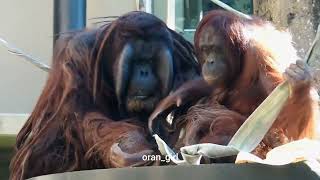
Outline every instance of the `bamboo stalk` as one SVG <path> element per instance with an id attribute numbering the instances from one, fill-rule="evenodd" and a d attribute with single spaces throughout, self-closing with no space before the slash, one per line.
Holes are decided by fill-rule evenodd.
<path id="1" fill-rule="evenodd" d="M 233 137 L 227 146 L 231 146 L 241 151 L 250 152 L 255 149 L 264 137 L 265 135 L 271 127 L 274 122 L 282 109 L 288 98 L 290 94 L 290 87 L 288 82 L 284 82 L 277 86 L 272 92 L 260 105 L 247 119 L 244 123 L 239 129 Z"/>

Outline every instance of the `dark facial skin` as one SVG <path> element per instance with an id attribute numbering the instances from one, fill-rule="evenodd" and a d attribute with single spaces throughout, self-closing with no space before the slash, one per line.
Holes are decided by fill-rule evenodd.
<path id="1" fill-rule="evenodd" d="M 163 96 L 164 97 L 167 93 L 167 89 L 171 89 L 172 73 L 173 66 L 172 63 L 172 56 L 171 51 L 163 42 L 159 42 L 159 40 L 136 40 L 130 43 L 130 53 L 128 53 L 126 62 L 127 66 L 124 68 L 119 68 L 123 70 L 128 78 L 122 79 L 118 79 L 118 81 L 123 81 L 127 82 L 122 86 L 123 91 L 121 100 L 124 104 L 125 111 L 130 114 L 136 114 L 139 116 L 144 114 L 146 115 L 152 111 Z"/>
<path id="2" fill-rule="evenodd" d="M 157 53 L 155 50 L 160 48 L 159 45 L 155 45 L 150 42 L 138 41 L 133 45 L 135 50 L 135 54 L 132 60 L 133 62 L 131 66 L 131 78 L 129 83 L 126 101 L 126 107 L 129 112 L 151 111 L 157 102 L 158 102 L 161 95 L 159 91 L 156 91 L 157 88 L 160 88 L 159 84 L 159 80 L 155 71 L 155 62 L 158 61 Z"/>
<path id="3" fill-rule="evenodd" d="M 220 83 L 224 82 L 225 79 L 226 81 L 227 73 L 227 66 L 226 62 L 227 58 L 226 47 L 225 43 L 222 37 L 211 27 L 207 27 L 201 32 L 200 37 L 199 45 L 200 49 L 200 60 L 202 64 L 202 74 L 205 80 L 210 84 L 216 83 Z"/>

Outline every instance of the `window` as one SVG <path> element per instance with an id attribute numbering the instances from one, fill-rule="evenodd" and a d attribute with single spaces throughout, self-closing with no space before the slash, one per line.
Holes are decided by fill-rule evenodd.
<path id="1" fill-rule="evenodd" d="M 216 9 L 220 9 L 220 7 L 216 5 L 210 0 L 163 0 L 159 1 L 157 0 L 153 0 L 153 13 L 158 16 L 162 19 L 166 21 L 169 27 L 175 30 L 183 35 L 187 39 L 193 43 L 193 38 L 195 30 L 198 24 L 204 15 L 209 11 Z M 247 14 L 252 14 L 253 10 L 253 0 L 220 0 L 237 10 L 243 12 Z"/>

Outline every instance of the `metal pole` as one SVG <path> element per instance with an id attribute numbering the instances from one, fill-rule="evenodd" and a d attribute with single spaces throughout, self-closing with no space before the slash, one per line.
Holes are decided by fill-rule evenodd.
<path id="1" fill-rule="evenodd" d="M 86 0 L 54 0 L 54 43 L 58 37 L 60 33 L 67 32 L 84 28 L 86 25 Z"/>
<path id="2" fill-rule="evenodd" d="M 176 30 L 176 11 L 175 4 L 176 4 L 175 0 L 168 0 L 167 5 L 167 23 L 168 27 L 172 29 L 172 30 Z"/>
<path id="3" fill-rule="evenodd" d="M 145 0 L 145 10 L 147 11 L 144 11 L 151 14 L 152 12 L 152 0 Z"/>

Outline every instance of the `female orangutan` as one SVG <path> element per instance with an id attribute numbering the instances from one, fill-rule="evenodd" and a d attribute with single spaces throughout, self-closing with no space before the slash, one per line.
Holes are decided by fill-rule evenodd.
<path id="1" fill-rule="evenodd" d="M 315 132 L 318 109 L 317 94 L 312 88 L 310 70 L 304 62 L 298 61 L 294 64 L 297 58 L 295 50 L 292 45 L 290 35 L 285 32 L 278 31 L 269 23 L 255 17 L 251 20 L 241 18 L 230 12 L 218 10 L 210 12 L 201 21 L 195 33 L 195 48 L 197 57 L 202 67 L 202 73 L 203 79 L 194 80 L 183 85 L 174 93 L 170 95 L 161 102 L 149 119 L 149 129 L 154 133 L 159 133 L 157 128 L 161 118 L 177 107 L 184 107 L 186 103 L 206 97 L 189 109 L 185 115 L 174 121 L 173 126 L 183 127 L 184 131 L 180 132 L 180 138 L 176 145 L 180 146 L 206 142 L 226 145 L 245 120 L 271 92 L 275 87 L 285 80 L 289 82 L 292 90 L 291 95 L 273 125 L 264 139 L 256 149 L 254 153 L 262 157 L 271 149 L 289 141 L 296 140 L 307 137 L 311 138 L 315 137 Z"/>
<path id="2" fill-rule="evenodd" d="M 77 170 L 118 167 L 149 165 L 153 162 L 144 162 L 141 156 L 157 153 L 156 148 L 147 130 L 147 119 L 157 103 L 171 91 L 177 88 L 184 82 L 200 75 L 200 67 L 194 57 L 193 46 L 176 33 L 172 31 L 159 19 L 152 15 L 141 12 L 132 12 L 118 18 L 113 22 L 95 30 L 87 30 L 70 34 L 58 41 L 54 51 L 52 68 L 42 93 L 30 117 L 18 135 L 16 145 L 16 153 L 11 163 L 11 179 L 18 180 L 46 174 Z"/>

